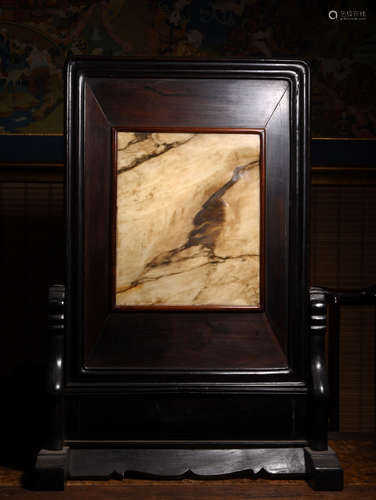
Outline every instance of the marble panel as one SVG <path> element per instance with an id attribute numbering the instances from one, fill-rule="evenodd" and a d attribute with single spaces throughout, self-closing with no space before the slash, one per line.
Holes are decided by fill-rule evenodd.
<path id="1" fill-rule="evenodd" d="M 148 133 L 118 132 L 117 141 L 116 273 L 116 305 L 208 306 L 213 305 L 258 307 L 260 302 L 260 138 L 257 133 Z"/>

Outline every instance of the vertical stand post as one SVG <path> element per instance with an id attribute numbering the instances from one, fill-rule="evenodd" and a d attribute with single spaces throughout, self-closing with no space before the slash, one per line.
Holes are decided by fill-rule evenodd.
<path id="1" fill-rule="evenodd" d="M 63 379 L 64 359 L 64 319 L 65 289 L 63 285 L 54 285 L 49 288 L 48 307 L 48 365 L 47 392 L 50 404 L 49 425 L 49 432 L 43 449 L 39 452 L 35 467 L 34 482 L 33 487 L 37 489 L 63 490 L 67 469 L 67 459 L 68 449 L 64 447 Z"/>
<path id="2" fill-rule="evenodd" d="M 51 413 L 50 417 L 51 429 L 46 444 L 46 449 L 53 450 L 61 450 L 63 447 L 63 365 L 64 347 L 64 309 L 65 293 L 64 286 L 58 285 L 54 285 L 49 288 L 48 317 L 49 350 L 48 359 L 48 367 L 47 390 L 51 400 Z"/>
<path id="3" fill-rule="evenodd" d="M 343 472 L 334 451 L 328 447 L 328 382 L 325 364 L 325 337 L 327 325 L 327 305 L 324 290 L 317 288 L 310 288 L 310 329 L 309 333 L 311 389 L 311 400 L 310 415 L 311 419 L 310 440 L 310 447 L 305 448 L 306 465 L 310 484 L 314 490 L 341 490 L 343 486 Z"/>
<path id="4" fill-rule="evenodd" d="M 325 337 L 327 325 L 327 305 L 325 295 L 321 289 L 312 287 L 310 295 L 310 371 L 311 378 L 312 400 L 311 414 L 312 418 L 311 423 L 311 449 L 321 451 L 328 449 L 328 440 L 327 436 L 328 430 L 328 393 L 329 395 L 328 381 L 325 363 Z"/>

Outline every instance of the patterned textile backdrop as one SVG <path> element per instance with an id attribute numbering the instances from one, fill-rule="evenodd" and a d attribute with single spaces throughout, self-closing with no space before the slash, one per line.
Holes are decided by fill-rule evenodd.
<path id="1" fill-rule="evenodd" d="M 375 3 L 357 0 L 353 2 L 309 0 L 176 0 L 0 0 L 0 133 L 63 133 L 63 68 L 65 59 L 72 54 L 87 54 L 109 56 L 138 55 L 148 56 L 237 57 L 301 57 L 310 61 L 312 68 L 312 136 L 317 137 L 376 137 L 376 115 L 374 89 L 376 66 L 376 42 Z"/>

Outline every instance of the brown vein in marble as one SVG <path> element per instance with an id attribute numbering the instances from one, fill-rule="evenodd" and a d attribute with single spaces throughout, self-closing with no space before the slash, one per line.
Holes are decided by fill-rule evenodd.
<path id="1" fill-rule="evenodd" d="M 123 293 L 128 291 L 136 287 L 145 283 L 158 280 L 164 278 L 190 272 L 193 270 L 205 267 L 205 266 L 217 264 L 224 261 L 232 259 L 243 259 L 253 257 L 258 257 L 258 255 L 252 254 L 244 254 L 242 255 L 225 257 L 215 256 L 215 260 L 211 260 L 197 266 L 181 271 L 172 273 L 164 274 L 157 276 L 141 278 L 132 282 L 129 287 L 124 287 L 117 289 L 117 293 Z M 173 261 L 178 262 L 185 260 L 190 260 L 196 258 L 200 254 Z M 209 258 L 212 258 L 211 254 Z"/>
<path id="2" fill-rule="evenodd" d="M 255 160 L 244 165 L 236 167 L 230 180 L 214 193 L 208 199 L 202 206 L 201 210 L 196 214 L 193 220 L 194 229 L 189 233 L 187 241 L 182 245 L 165 253 L 163 258 L 160 256 L 155 257 L 151 262 L 146 265 L 146 269 L 160 265 L 165 265 L 170 263 L 173 256 L 182 251 L 193 246 L 201 245 L 209 249 L 214 250 L 216 241 L 221 231 L 221 225 L 225 220 L 225 202 L 221 199 L 228 189 L 229 189 L 241 178 L 245 171 L 249 170 L 254 166 L 259 164 L 259 160 Z"/>
<path id="3" fill-rule="evenodd" d="M 124 167 L 120 167 L 118 170 L 118 174 L 131 170 L 137 167 L 141 164 L 153 158 L 160 156 L 171 149 L 175 148 L 178 146 L 185 144 L 192 139 L 194 135 L 183 141 L 176 141 L 170 144 L 166 143 L 161 143 L 159 144 L 154 141 L 152 134 L 144 133 L 139 133 L 135 136 L 145 136 L 141 138 L 136 138 L 131 141 L 123 148 L 117 151 L 123 151 L 127 149 L 130 145 L 138 143 L 151 138 L 155 145 L 157 150 L 154 152 L 149 154 L 145 153 L 139 158 L 134 159 L 128 166 Z M 160 147 L 162 150 L 160 151 Z"/>
<path id="4" fill-rule="evenodd" d="M 127 143 L 127 145 L 122 148 L 118 148 L 118 152 L 126 150 L 130 145 L 133 145 L 143 141 L 147 139 L 150 134 L 145 132 L 136 132 L 135 134 L 134 132 L 135 138 Z"/>
<path id="5" fill-rule="evenodd" d="M 230 180 L 214 193 L 203 205 L 201 210 L 195 215 L 193 222 L 195 227 L 190 233 L 185 248 L 201 244 L 208 248 L 214 249 L 216 240 L 221 230 L 220 225 L 224 223 L 225 219 L 225 202 L 221 199 L 228 189 L 230 189 L 243 175 L 246 171 L 259 164 L 259 160 L 255 160 L 244 165 L 236 167 Z"/>
<path id="6" fill-rule="evenodd" d="M 245 254 L 237 256 L 229 256 L 225 257 L 217 256 L 214 252 L 216 241 L 221 231 L 221 226 L 225 221 L 225 202 L 221 199 L 224 195 L 244 174 L 248 170 L 259 164 L 259 160 L 255 160 L 243 165 L 239 166 L 234 169 L 231 179 L 209 197 L 197 214 L 193 218 L 193 228 L 189 234 L 186 242 L 182 245 L 158 256 L 146 264 L 144 274 L 146 274 L 150 269 L 186 260 L 191 260 L 203 255 L 200 252 L 190 256 L 172 260 L 174 256 L 193 246 L 199 246 L 207 250 L 206 255 L 210 260 L 204 264 L 181 271 L 173 273 L 157 276 L 140 278 L 134 281 L 127 287 L 119 288 L 116 293 L 123 293 L 144 283 L 175 275 L 182 274 L 209 265 L 217 264 L 226 260 L 259 256 L 252 254 Z"/>

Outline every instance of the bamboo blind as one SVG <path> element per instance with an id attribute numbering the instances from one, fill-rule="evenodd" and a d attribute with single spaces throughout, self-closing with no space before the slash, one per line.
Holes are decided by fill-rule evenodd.
<path id="1" fill-rule="evenodd" d="M 313 284 L 331 288 L 361 288 L 376 283 L 376 184 L 372 182 L 327 184 L 312 185 L 312 221 L 311 280 Z M 370 432 L 375 430 L 375 351 L 374 347 L 375 325 L 375 314 L 373 308 L 366 306 L 343 306 L 341 313 L 340 352 L 340 431 L 349 432 Z"/>
<path id="2" fill-rule="evenodd" d="M 0 185 L 1 228 L 2 243 L 1 262 L 3 304 L 7 313 L 3 319 L 2 351 L 7 353 L 0 366 L 1 373 L 10 373 L 19 363 L 42 361 L 45 355 L 46 298 L 48 284 L 64 281 L 63 180 L 39 175 L 35 178 L 29 175 L 27 182 L 2 177 Z M 312 284 L 336 288 L 357 288 L 376 283 L 376 182 L 344 182 L 340 173 L 325 182 L 325 174 L 312 184 Z M 375 431 L 375 351 L 374 347 L 375 315 L 371 307 L 344 307 L 342 314 L 340 357 L 340 431 Z"/>

